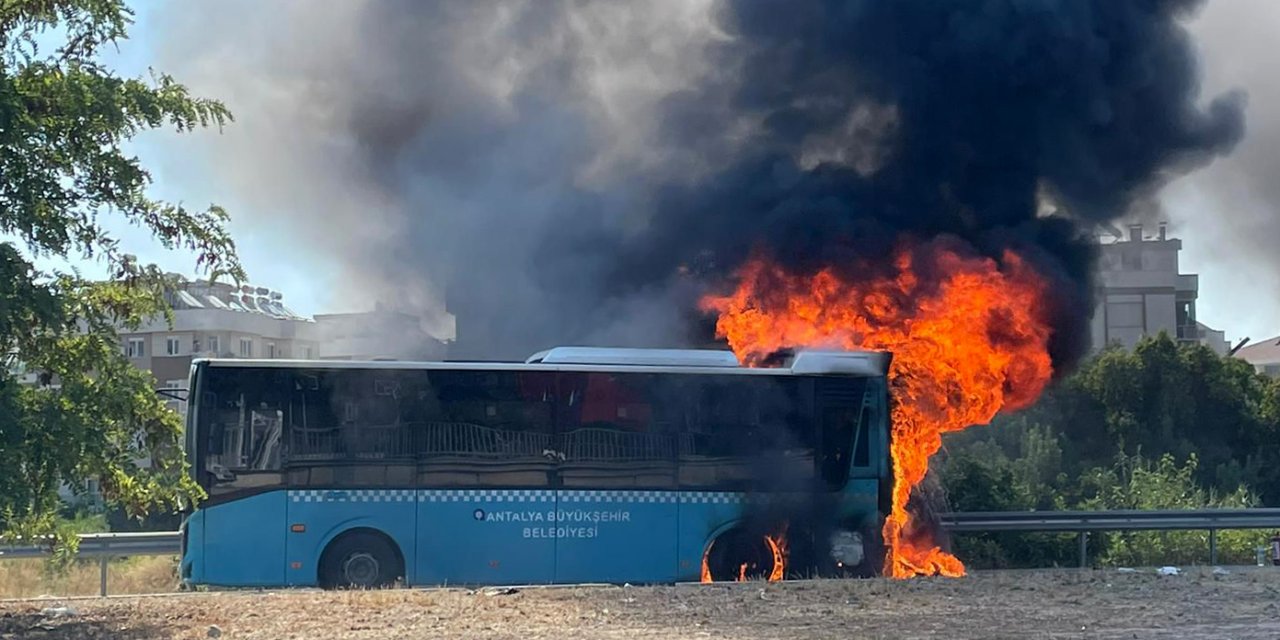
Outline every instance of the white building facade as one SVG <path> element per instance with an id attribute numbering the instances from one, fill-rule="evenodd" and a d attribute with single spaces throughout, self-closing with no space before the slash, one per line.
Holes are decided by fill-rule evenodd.
<path id="1" fill-rule="evenodd" d="M 1229 348 L 1224 332 L 1210 328 L 1196 319 L 1196 305 L 1199 281 L 1197 274 L 1182 274 L 1179 268 L 1180 240 L 1167 237 L 1163 223 L 1152 237 L 1144 236 L 1142 225 L 1130 225 L 1127 235 L 1114 237 L 1100 245 L 1099 283 L 1100 287 L 1098 303 L 1092 322 L 1092 343 L 1095 350 L 1114 344 L 1130 349 L 1145 336 L 1152 336 L 1164 332 L 1180 341 L 1200 343 L 1225 356 Z"/>
<path id="2" fill-rule="evenodd" d="M 282 293 L 262 287 L 200 281 L 183 282 L 166 296 L 173 310 L 172 325 L 163 317 L 157 317 L 132 330 L 121 330 L 121 348 L 134 366 L 152 372 L 161 387 L 185 388 L 192 360 L 196 358 L 282 358 L 315 359 L 319 352 L 318 332 L 314 321 L 294 312 L 284 305 Z M 183 403 L 174 401 L 174 408 L 184 412 Z"/>

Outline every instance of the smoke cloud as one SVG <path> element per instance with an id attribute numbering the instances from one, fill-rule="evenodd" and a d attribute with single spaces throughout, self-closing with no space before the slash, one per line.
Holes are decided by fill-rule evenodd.
<path id="1" fill-rule="evenodd" d="M 1280 4 L 1263 0 L 1236 0 L 1208 3 L 1189 26 L 1203 53 L 1206 91 L 1238 86 L 1248 88 L 1248 135 L 1229 156 L 1170 185 L 1161 198 L 1172 231 L 1184 239 L 1183 262 L 1201 273 L 1197 316 L 1216 327 L 1225 329 L 1236 338 L 1251 337 L 1254 343 L 1280 334 L 1280 254 L 1275 247 L 1275 239 L 1280 237 L 1280 157 L 1274 151 L 1280 143 L 1280 77 L 1273 36 L 1280 27 Z"/>
<path id="2" fill-rule="evenodd" d="M 433 3 L 405 1 L 316 5 L 304 2 L 185 5 L 164 19 L 174 36 L 167 67 L 202 92 L 226 97 L 241 120 L 211 150 L 210 167 L 264 215 L 282 219 L 343 266 L 343 289 L 432 317 L 447 305 L 458 317 L 458 356 L 519 357 L 554 344 L 672 345 L 704 340 L 691 301 L 761 246 L 798 270 L 885 254 L 903 232 L 923 238 L 946 236 L 989 256 L 1011 246 L 1030 256 L 1062 291 L 1054 356 L 1066 364 L 1083 351 L 1092 286 L 1091 224 L 1116 219 L 1171 180 L 1230 150 L 1243 135 L 1243 97 L 1231 92 L 1202 101 L 1192 40 L 1182 24 L 1201 3 L 1189 0 L 1002 2 L 927 0 L 784 3 L 746 1 L 640 3 L 515 2 Z"/>

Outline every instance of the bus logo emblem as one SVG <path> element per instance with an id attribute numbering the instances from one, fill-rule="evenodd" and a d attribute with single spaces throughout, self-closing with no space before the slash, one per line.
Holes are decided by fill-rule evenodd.
<path id="1" fill-rule="evenodd" d="M 483 521 L 485 517 L 485 511 L 482 509 L 476 509 L 473 513 L 474 519 L 478 521 Z"/>

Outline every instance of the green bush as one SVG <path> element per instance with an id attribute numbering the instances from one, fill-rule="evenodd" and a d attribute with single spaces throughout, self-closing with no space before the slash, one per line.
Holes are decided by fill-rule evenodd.
<path id="1" fill-rule="evenodd" d="M 1155 462 L 1137 456 L 1119 458 L 1113 469 L 1098 476 L 1105 482 L 1096 498 L 1081 504 L 1082 508 L 1103 510 L 1118 509 L 1157 510 L 1215 508 L 1245 508 L 1257 506 L 1259 500 L 1242 485 L 1226 495 L 1219 495 L 1212 489 L 1207 490 L 1194 480 L 1199 458 L 1193 454 L 1180 466 L 1171 454 L 1164 454 Z M 1111 565 L 1144 566 L 1160 564 L 1203 564 L 1208 562 L 1209 531 L 1108 532 L 1105 536 L 1105 548 L 1098 559 L 1099 563 Z M 1260 531 L 1221 531 L 1218 535 L 1218 562 L 1228 564 L 1253 563 L 1255 556 L 1254 547 L 1267 545 L 1268 533 Z"/>
<path id="2" fill-rule="evenodd" d="M 979 427 L 948 436 L 936 467 L 954 511 L 1076 510 L 1242 508 L 1260 506 L 1268 502 L 1251 489 L 1250 481 L 1273 486 L 1275 446 L 1262 446 L 1280 419 L 1280 386 L 1196 346 L 1176 346 L 1165 338 L 1146 340 L 1135 352 L 1107 351 L 1055 387 L 1038 405 L 1017 415 L 999 417 L 991 427 Z M 1078 563 L 1078 534 L 1000 532 L 956 535 L 952 547 L 969 566 L 979 568 L 1074 566 Z M 1179 532 L 1112 532 L 1090 535 L 1089 556 L 1094 565 L 1202 564 L 1209 562 L 1209 531 Z M 1269 531 L 1219 531 L 1217 560 L 1224 564 L 1253 564 L 1257 547 L 1268 545 Z M 1225 415 L 1232 424 L 1206 419 L 1206 428 L 1185 416 Z M 1214 460 L 1212 469 L 1204 469 L 1204 451 Z"/>

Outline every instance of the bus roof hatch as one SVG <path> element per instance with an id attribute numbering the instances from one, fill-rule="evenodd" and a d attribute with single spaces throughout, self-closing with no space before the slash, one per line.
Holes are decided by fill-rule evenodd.
<path id="1" fill-rule="evenodd" d="M 800 351 L 790 363 L 790 368 L 793 373 L 803 375 L 839 374 L 854 375 L 882 376 L 887 374 L 891 360 L 891 353 L 882 351 Z"/>
<path id="2" fill-rule="evenodd" d="M 721 367 L 736 368 L 741 366 L 733 352 L 714 350 L 614 348 L 576 347 L 557 347 L 536 353 L 526 360 L 527 364 L 623 365 L 675 367 L 681 366 L 696 367 Z"/>

